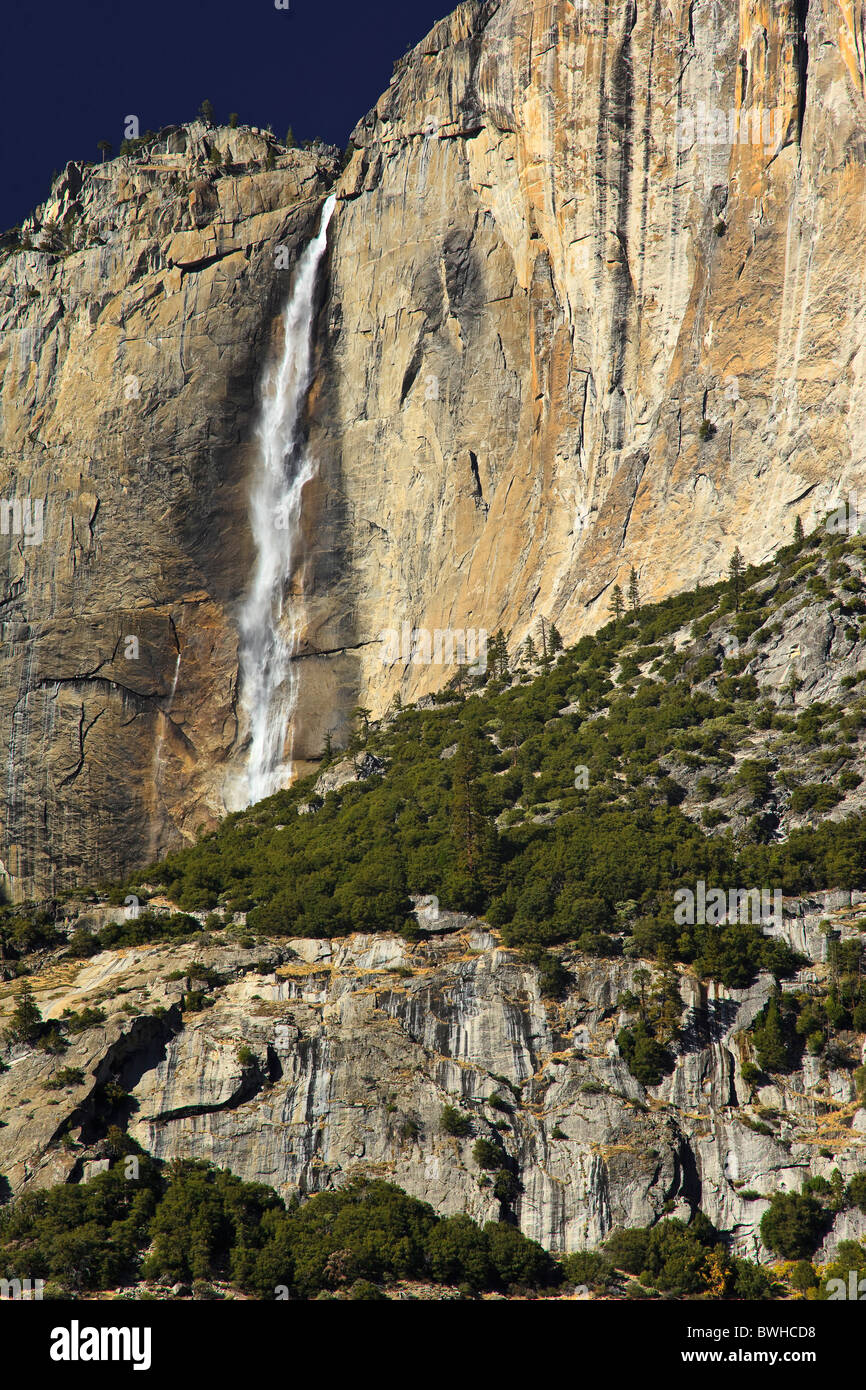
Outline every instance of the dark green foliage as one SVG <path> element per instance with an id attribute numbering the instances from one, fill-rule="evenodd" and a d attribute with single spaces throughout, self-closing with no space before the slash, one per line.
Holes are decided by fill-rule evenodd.
<path id="1" fill-rule="evenodd" d="M 493 1185 L 493 1194 L 496 1199 L 507 1206 L 515 1200 L 520 1190 L 520 1183 L 514 1174 L 502 1167 L 496 1174 Z"/>
<path id="2" fill-rule="evenodd" d="M 260 1238 L 261 1232 L 267 1228 L 265 1214 L 281 1210 L 282 1204 L 277 1194 L 265 1186 L 247 1184 L 229 1173 L 198 1162 L 186 1162 L 176 1168 L 151 1223 L 150 1232 L 154 1250 L 144 1265 L 145 1276 L 181 1280 L 231 1277 L 234 1253 Z"/>
<path id="3" fill-rule="evenodd" d="M 22 1043 L 32 1046 L 40 1039 L 43 1029 L 43 1025 L 41 1013 L 36 1003 L 31 985 L 26 979 L 19 989 L 6 1036 L 10 1043 Z"/>
<path id="4" fill-rule="evenodd" d="M 604 1290 L 611 1282 L 613 1271 L 610 1261 L 602 1253 L 595 1251 L 577 1251 L 562 1257 L 560 1262 L 564 1277 L 569 1284 L 576 1285 L 585 1285 L 596 1290 Z"/>
<path id="5" fill-rule="evenodd" d="M 790 1030 L 783 1023 L 778 1001 L 774 998 L 767 1003 L 753 1029 L 753 1034 L 759 1065 L 766 1072 L 788 1072 L 797 1060 L 793 1052 Z"/>
<path id="6" fill-rule="evenodd" d="M 84 1009 L 76 1012 L 65 1010 L 60 1021 L 63 1028 L 69 1033 L 74 1035 L 83 1032 L 89 1028 L 99 1026 L 105 1021 L 106 1015 L 101 1009 L 89 1006 Z"/>
<path id="7" fill-rule="evenodd" d="M 214 999 L 203 990 L 190 990 L 183 994 L 181 1001 L 181 1006 L 184 1013 L 192 1013 L 199 1012 L 213 1005 Z"/>
<path id="8" fill-rule="evenodd" d="M 7 959 L 16 960 L 33 951 L 54 946 L 62 939 L 54 922 L 54 904 L 40 905 L 22 903 L 12 907 L 0 904 L 0 961 Z"/>
<path id="9" fill-rule="evenodd" d="M 547 1252 L 538 1244 L 529 1240 L 513 1225 L 506 1223 L 487 1222 L 484 1229 L 494 1279 L 499 1287 L 535 1287 L 555 1282 L 553 1262 Z"/>
<path id="10" fill-rule="evenodd" d="M 673 1069 L 673 1059 L 669 1052 L 659 1043 L 653 1031 L 646 1022 L 639 1020 L 634 1027 L 621 1029 L 617 1037 L 617 1044 L 633 1076 L 645 1086 L 653 1086 L 659 1084 L 665 1075 Z"/>
<path id="11" fill-rule="evenodd" d="M 636 1228 L 615 1230 L 605 1243 L 605 1251 L 615 1266 L 637 1276 L 644 1267 L 649 1247 L 650 1228 Z"/>
<path id="12" fill-rule="evenodd" d="M 866 1172 L 857 1174 L 851 1179 L 847 1189 L 847 1199 L 853 1205 L 858 1207 L 862 1212 L 866 1213 Z"/>
<path id="13" fill-rule="evenodd" d="M 681 1296 L 708 1293 L 715 1297 L 764 1298 L 773 1296 L 770 1281 L 760 1267 L 730 1256 L 720 1235 L 700 1211 L 688 1225 L 676 1219 L 665 1220 L 650 1228 L 615 1231 L 605 1245 L 605 1252 L 613 1265 L 637 1277 L 643 1285 Z"/>
<path id="14" fill-rule="evenodd" d="M 717 1243 L 718 1237 L 708 1221 L 699 1215 L 689 1227 L 677 1220 L 665 1220 L 651 1230 L 643 1266 L 640 1275 L 641 1282 L 660 1289 L 682 1294 L 700 1292 L 706 1283 L 703 1273 L 706 1263 L 707 1252 Z"/>
<path id="15" fill-rule="evenodd" d="M 766 800 L 772 789 L 770 774 L 773 765 L 765 760 L 758 760 L 746 759 L 741 765 L 737 778 L 737 783 L 746 788 L 755 802 L 762 803 Z"/>
<path id="16" fill-rule="evenodd" d="M 572 981 L 572 977 L 555 955 L 538 947 L 529 947 L 524 952 L 524 956 L 537 970 L 541 994 L 544 998 L 555 999 L 561 998 L 567 991 Z"/>
<path id="17" fill-rule="evenodd" d="M 735 612 L 739 610 L 742 585 L 745 567 L 743 559 L 738 547 L 735 547 L 729 566 L 729 582 L 734 601 Z"/>
<path id="18" fill-rule="evenodd" d="M 448 1104 L 443 1107 L 440 1117 L 440 1128 L 442 1132 L 455 1137 L 465 1137 L 471 1134 L 472 1130 L 471 1119 L 454 1107 Z"/>
<path id="19" fill-rule="evenodd" d="M 168 942 L 185 940 L 202 932 L 201 922 L 186 913 L 160 913 L 144 909 L 137 917 L 106 924 L 99 932 L 91 934 L 80 929 L 73 934 L 68 953 L 74 957 L 89 956 L 103 950 L 142 945 L 151 942 Z"/>
<path id="20" fill-rule="evenodd" d="M 483 1169 L 492 1170 L 498 1170 L 504 1167 L 505 1156 L 501 1147 L 485 1138 L 479 1138 L 473 1146 L 472 1155 L 476 1164 Z"/>
<path id="21" fill-rule="evenodd" d="M 503 678 L 507 676 L 509 667 L 509 656 L 507 639 L 504 632 L 500 627 L 494 635 L 491 641 L 489 651 L 489 661 L 492 674 L 496 677 Z"/>
<path id="22" fill-rule="evenodd" d="M 0 1264 L 6 1277 L 31 1277 L 56 1280 L 74 1290 L 105 1288 L 124 1283 L 137 1275 L 142 1250 L 146 1247 L 161 1184 L 155 1163 L 122 1136 L 120 1145 L 123 1151 L 137 1153 L 139 1178 L 126 1178 L 122 1152 L 110 1170 L 82 1186 L 64 1184 L 47 1190 L 24 1194 L 0 1213 Z"/>
<path id="23" fill-rule="evenodd" d="M 451 900 L 459 908 L 469 911 L 482 910 L 488 894 L 498 883 L 500 851 L 497 832 L 488 815 L 487 798 L 481 776 L 485 751 L 475 731 L 461 734 L 453 764 L 452 831 L 456 863 L 449 882 Z"/>
<path id="24" fill-rule="evenodd" d="M 842 1280 L 847 1293 L 851 1274 L 854 1274 L 858 1284 L 866 1275 L 866 1246 L 853 1240 L 844 1240 L 839 1242 L 835 1260 L 823 1267 L 821 1289 L 818 1297 L 823 1300 L 830 1296 L 829 1284 L 830 1280 Z"/>
<path id="25" fill-rule="evenodd" d="M 823 1176 L 818 1175 L 807 1178 L 804 1182 L 802 1188 L 803 1195 L 815 1195 L 821 1197 L 826 1197 L 830 1196 L 832 1190 L 829 1182 Z"/>
<path id="26" fill-rule="evenodd" d="M 802 785 L 792 792 L 791 801 L 791 810 L 796 814 L 802 814 L 808 811 L 815 811 L 823 813 L 833 809 L 843 798 L 843 793 L 835 787 L 820 783 Z"/>
<path id="27" fill-rule="evenodd" d="M 761 1218 L 760 1227 L 762 1241 L 768 1250 L 787 1259 L 809 1258 L 817 1248 L 830 1222 L 828 1214 L 820 1202 L 813 1196 L 790 1193 L 776 1193 L 771 1196 L 771 1207 Z"/>
<path id="28" fill-rule="evenodd" d="M 463 1214 L 440 1220 L 430 1233 L 426 1244 L 432 1277 L 440 1281 L 455 1284 L 465 1282 L 475 1289 L 483 1289 L 489 1285 L 491 1277 L 491 1265 L 487 1238 L 475 1223 Z"/>
<path id="29" fill-rule="evenodd" d="M 85 959 L 98 953 L 101 948 L 98 938 L 85 928 L 77 928 L 71 937 L 67 954 L 74 959 Z"/>
<path id="30" fill-rule="evenodd" d="M 769 1072 L 788 1072 L 800 1065 L 804 1048 L 812 1055 L 823 1054 L 836 1065 L 849 1066 L 848 1054 L 833 1040 L 833 1033 L 847 1030 L 866 1031 L 866 1000 L 862 944 L 856 939 L 843 943 L 831 934 L 828 941 L 828 961 L 832 970 L 829 982 L 823 993 L 785 991 L 772 998 L 752 1027 L 757 1054 L 762 1067 Z"/>
<path id="31" fill-rule="evenodd" d="M 547 1253 L 512 1227 L 490 1223 L 482 1230 L 466 1216 L 439 1220 L 430 1207 L 384 1182 L 359 1180 L 336 1192 L 323 1193 L 288 1208 L 271 1188 L 249 1183 L 200 1162 L 178 1161 L 163 1170 L 121 1133 L 113 1131 L 113 1168 L 84 1185 L 64 1185 L 24 1196 L 0 1215 L 0 1264 L 9 1276 L 49 1278 L 76 1290 L 111 1288 L 141 1277 L 206 1285 L 215 1280 L 228 1280 L 259 1297 L 272 1298 L 278 1286 L 287 1285 L 294 1297 L 309 1298 L 328 1290 L 345 1292 L 351 1299 L 380 1297 L 365 1287 L 413 1277 L 465 1284 L 477 1289 L 531 1287 L 556 1282 L 559 1273 Z M 133 1152 L 139 1161 L 138 1178 L 127 1177 L 123 1159 Z"/>
<path id="32" fill-rule="evenodd" d="M 43 1021 L 29 982 L 25 980 L 19 989 L 5 1037 L 8 1044 L 24 1044 L 54 1054 L 64 1051 L 68 1045 L 63 1029 L 63 1021 Z"/>
<path id="33" fill-rule="evenodd" d="M 762 1266 L 743 1259 L 735 1259 L 733 1263 L 734 1271 L 733 1296 L 738 1299 L 748 1301 L 758 1301 L 772 1299 L 775 1295 L 776 1289 L 770 1276 Z"/>
<path id="34" fill-rule="evenodd" d="M 352 1286 L 348 1295 L 349 1301 L 388 1301 L 387 1295 L 376 1285 L 368 1280 L 357 1280 Z"/>
<path id="35" fill-rule="evenodd" d="M 59 1069 L 51 1078 L 44 1083 L 46 1089 L 56 1090 L 79 1085 L 84 1082 L 84 1073 L 80 1068 L 70 1067 L 65 1067 Z"/>

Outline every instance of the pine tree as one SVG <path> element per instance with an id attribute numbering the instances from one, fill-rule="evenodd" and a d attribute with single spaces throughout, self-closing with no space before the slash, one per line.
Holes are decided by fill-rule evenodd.
<path id="1" fill-rule="evenodd" d="M 729 565 L 729 580 L 734 597 L 735 611 L 739 611 L 742 581 L 745 566 L 742 555 L 736 546 Z"/>
<path id="2" fill-rule="evenodd" d="M 104 139 L 97 142 L 97 148 L 102 152 L 102 161 L 104 162 L 106 156 L 110 157 L 113 153 L 113 148 L 112 143 Z"/>
<path id="3" fill-rule="evenodd" d="M 633 613 L 640 608 L 640 601 L 638 577 L 636 569 L 632 567 L 630 574 L 628 594 L 629 605 Z"/>
<path id="4" fill-rule="evenodd" d="M 563 640 L 556 626 L 551 624 L 549 632 L 549 649 L 551 657 L 552 656 L 563 650 Z"/>
<path id="5" fill-rule="evenodd" d="M 237 112 L 232 112 L 229 116 L 229 127 L 232 129 L 236 129 L 239 121 L 239 116 Z"/>
<path id="6" fill-rule="evenodd" d="M 661 976 L 655 982 L 653 988 L 653 1001 L 658 1031 L 663 1042 L 669 1042 L 676 1037 L 684 1005 L 679 990 L 679 979 L 672 962 L 667 960 L 662 963 Z"/>
<path id="7" fill-rule="evenodd" d="M 509 658 L 507 640 L 503 631 L 500 627 L 495 634 L 491 646 L 490 655 L 494 676 L 502 678 L 508 676 L 509 664 Z"/>
<path id="8" fill-rule="evenodd" d="M 647 987 L 651 980 L 651 972 L 644 967 L 639 967 L 635 972 L 634 979 L 638 987 L 640 994 L 640 1007 L 639 1016 L 642 1021 L 646 1021 L 647 1013 Z"/>
<path id="9" fill-rule="evenodd" d="M 369 725 L 371 714 L 370 710 L 359 705 L 354 707 L 351 713 L 352 718 L 360 721 L 363 726 L 363 741 L 366 745 L 369 735 Z"/>
<path id="10" fill-rule="evenodd" d="M 798 514 L 795 521 L 794 536 L 794 543 L 801 543 L 804 538 L 804 531 L 802 521 L 800 515 Z"/>
<path id="11" fill-rule="evenodd" d="M 789 1063 L 787 1042 L 777 1000 L 773 997 L 768 1003 L 764 1021 L 755 1027 L 753 1034 L 759 1065 L 765 1070 L 771 1072 L 783 1072 L 788 1070 Z"/>
<path id="12" fill-rule="evenodd" d="M 471 891 L 479 905 L 481 900 L 478 895 L 495 887 L 499 876 L 500 846 L 496 828 L 488 816 L 485 792 L 481 779 L 481 765 L 476 736 L 465 732 L 460 738 L 453 766 L 452 837 L 457 855 L 458 871 L 467 885 L 474 885 Z"/>
<path id="13" fill-rule="evenodd" d="M 531 636 L 527 636 L 523 645 L 523 658 L 527 665 L 534 665 L 537 661 L 537 652 L 533 640 Z"/>
<path id="14" fill-rule="evenodd" d="M 215 113 L 214 108 L 210 100 L 206 99 L 200 105 L 199 114 L 204 122 L 208 125 L 214 125 Z"/>
<path id="15" fill-rule="evenodd" d="M 471 877 L 475 876 L 478 868 L 481 834 L 485 808 L 482 788 L 479 783 L 480 765 L 477 750 L 469 734 L 464 733 L 459 740 L 454 762 L 453 786 L 452 831 L 460 868 Z"/>
<path id="16" fill-rule="evenodd" d="M 16 1005 L 12 1013 L 7 1036 L 11 1042 L 20 1042 L 31 1045 L 38 1039 L 42 1028 L 42 1017 L 35 1000 L 32 987 L 26 980 L 18 993 Z"/>
<path id="17" fill-rule="evenodd" d="M 617 584 L 613 590 L 611 604 L 611 612 L 616 622 L 620 621 L 624 615 L 625 609 L 625 604 L 620 586 Z"/>
<path id="18" fill-rule="evenodd" d="M 296 143 L 292 126 L 289 126 L 286 135 L 284 143 L 287 149 L 292 149 L 296 147 Z"/>

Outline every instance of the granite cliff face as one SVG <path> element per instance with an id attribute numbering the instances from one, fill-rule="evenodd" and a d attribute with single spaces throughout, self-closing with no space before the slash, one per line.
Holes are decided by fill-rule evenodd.
<path id="1" fill-rule="evenodd" d="M 43 544 L 6 533 L 0 719 L 12 760 L 2 807 L 2 861 L 16 897 L 136 865 L 223 813 L 225 785 L 243 760 L 246 733 L 237 720 L 237 612 L 253 560 L 246 497 L 257 381 L 280 333 L 278 312 L 327 192 L 338 181 L 306 426 L 319 473 L 303 494 L 304 557 L 292 594 L 303 623 L 295 746 L 301 758 L 316 758 L 329 728 L 340 738 L 356 702 L 380 713 L 397 693 L 414 699 L 447 678 L 442 664 L 382 663 L 382 631 L 505 628 L 515 644 L 547 617 L 570 639 L 606 617 L 612 587 L 636 567 L 645 599 L 720 575 L 735 544 L 754 561 L 861 485 L 864 475 L 864 165 L 866 161 L 866 22 L 860 0 L 744 0 L 739 6 L 594 0 L 470 0 L 400 62 L 389 90 L 353 133 L 355 152 L 341 177 L 332 155 L 277 151 L 266 135 L 192 127 L 166 135 L 157 150 L 90 169 L 70 165 L 28 229 L 37 248 L 68 228 L 67 255 L 24 250 L 0 262 L 0 498 L 45 500 Z"/>
<path id="2" fill-rule="evenodd" d="M 0 723 L 10 765 L 0 806 L 3 868 L 16 897 L 49 892 L 78 881 L 115 875 L 189 836 L 219 807 L 224 758 L 236 739 L 237 635 L 232 615 L 251 563 L 246 497 L 257 382 L 290 276 L 275 267 L 281 245 L 289 266 L 309 234 L 335 167 L 333 157 L 293 151 L 276 159 L 272 140 L 260 133 L 192 127 L 167 132 L 154 153 L 89 168 L 69 165 L 36 218 L 22 229 L 33 244 L 0 262 L 0 497 L 24 504 L 3 514 Z"/>
<path id="3" fill-rule="evenodd" d="M 3 1169 L 14 1193 L 91 1175 L 98 1167 L 108 1123 L 122 1123 L 147 1151 L 162 1159 L 200 1157 L 288 1195 L 326 1190 L 360 1174 L 387 1178 L 446 1214 L 465 1211 L 478 1220 L 498 1220 L 501 1206 L 471 1151 L 477 1137 L 495 1142 L 518 1185 L 508 1209 L 523 1231 L 555 1251 L 597 1246 L 615 1226 L 647 1225 L 670 1211 L 687 1218 L 699 1207 L 732 1237 L 738 1252 L 766 1260 L 757 1228 L 770 1192 L 798 1190 L 809 1173 L 850 1177 L 864 1166 L 866 1113 L 856 1099 L 850 1072 L 830 1069 L 817 1057 L 758 1092 L 742 1079 L 752 1042 L 745 1031 L 765 1003 L 774 982 L 762 975 L 749 990 L 708 989 L 683 970 L 678 985 L 686 1008 L 675 1070 L 661 1085 L 645 1089 L 629 1072 L 614 1039 L 627 1017 L 616 1004 L 621 992 L 635 987 L 639 961 L 598 961 L 565 951 L 573 983 L 560 1003 L 543 999 L 536 972 L 479 923 L 442 916 L 440 933 L 417 945 L 389 936 L 242 945 L 210 942 L 103 953 L 82 965 L 62 963 L 33 978 L 44 1018 L 98 1006 L 106 1020 L 77 1035 L 61 1059 L 21 1046 L 8 1052 L 9 1071 L 0 1075 Z M 822 917 L 829 916 L 846 940 L 862 926 L 863 893 L 786 903 L 785 935 L 815 959 L 797 983 L 824 979 Z M 866 1217 L 855 1208 L 839 1213 L 820 1256 L 829 1259 L 839 1240 L 866 1236 Z M 440 1132 L 443 1105 L 454 1104 L 472 1121 L 472 1135 L 459 1139 Z M 194 1014 L 181 1009 L 181 1000 L 207 970 L 212 1006 Z M 82 1082 L 50 1091 L 43 1086 L 61 1067 L 81 1069 Z M 112 1113 L 104 1101 L 109 1082 L 128 1096 Z M 2 1012 L 12 1005 L 13 988 L 0 986 Z"/>
<path id="4" fill-rule="evenodd" d="M 502 628 L 519 641 L 546 615 L 570 638 L 597 625 L 608 613 L 611 587 L 636 567 L 646 599 L 721 574 L 736 543 L 749 561 L 762 559 L 791 534 L 797 511 L 807 524 L 864 481 L 864 290 L 856 267 L 864 253 L 865 48 L 862 4 L 815 3 L 665 4 L 494 0 L 463 4 L 401 63 L 389 90 L 354 134 L 357 152 L 342 180 L 316 437 L 326 483 L 314 529 L 346 554 L 340 604 L 317 605 L 312 636 L 322 649 L 340 645 L 333 631 L 366 642 L 406 621 L 427 629 Z M 361 648 L 361 689 L 373 707 L 440 685 L 442 667 L 382 663 L 380 645 Z"/>

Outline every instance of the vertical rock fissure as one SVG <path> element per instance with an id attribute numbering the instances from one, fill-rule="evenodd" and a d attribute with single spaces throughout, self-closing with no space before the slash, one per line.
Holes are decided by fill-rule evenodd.
<path id="1" fill-rule="evenodd" d="M 614 127 L 614 158 L 616 162 L 615 185 L 616 190 L 615 231 L 621 259 L 612 269 L 614 284 L 611 310 L 609 391 L 617 397 L 611 422 L 611 445 L 615 450 L 622 446 L 625 433 L 625 412 L 622 390 L 628 341 L 628 308 L 633 295 L 628 246 L 628 232 L 633 164 L 634 128 L 634 80 L 632 67 L 631 38 L 637 16 L 636 4 L 630 0 L 624 19 L 624 30 L 613 65 L 613 89 L 610 100 L 611 123 Z"/>
<path id="2" fill-rule="evenodd" d="M 474 495 L 476 501 L 484 502 L 483 490 L 481 484 L 477 456 L 470 448 L 469 453 L 469 459 L 470 469 L 473 481 Z"/>

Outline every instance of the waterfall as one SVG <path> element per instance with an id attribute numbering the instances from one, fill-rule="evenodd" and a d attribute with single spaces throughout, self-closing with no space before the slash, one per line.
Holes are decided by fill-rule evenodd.
<path id="1" fill-rule="evenodd" d="M 244 783 L 239 796 L 240 805 L 249 805 L 277 791 L 291 781 L 293 748 L 286 749 L 296 704 L 298 680 L 293 664 L 299 635 L 298 611 L 286 600 L 299 549 L 302 493 L 317 469 L 301 437 L 301 419 L 310 382 L 314 300 L 319 266 L 327 246 L 327 231 L 336 201 L 332 195 L 324 205 L 319 230 L 299 261 L 292 293 L 284 313 L 284 342 L 280 358 L 269 366 L 263 385 L 261 406 L 256 430 L 257 458 L 249 498 L 251 528 L 256 549 L 256 561 L 251 583 L 240 612 L 240 705 L 248 723 L 249 745 Z"/>

